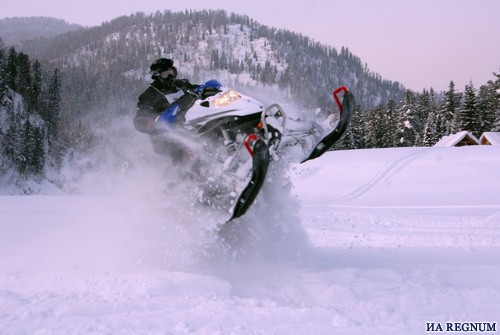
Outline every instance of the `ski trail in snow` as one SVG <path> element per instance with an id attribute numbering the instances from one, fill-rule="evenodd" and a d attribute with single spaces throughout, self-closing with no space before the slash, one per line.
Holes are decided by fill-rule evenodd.
<path id="1" fill-rule="evenodd" d="M 419 150 L 413 151 L 409 153 L 396 157 L 388 161 L 383 169 L 368 182 L 352 192 L 334 201 L 335 202 L 349 200 L 353 200 L 358 198 L 380 185 L 386 182 L 409 164 L 416 159 L 428 153 L 430 148 L 422 148 Z"/>

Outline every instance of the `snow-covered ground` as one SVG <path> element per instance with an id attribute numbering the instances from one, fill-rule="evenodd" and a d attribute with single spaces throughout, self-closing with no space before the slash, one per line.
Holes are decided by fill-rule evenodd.
<path id="1" fill-rule="evenodd" d="M 154 169 L 128 174 L 115 190 L 75 195 L 0 196 L 0 334 L 425 334 L 430 322 L 446 331 L 446 323 L 499 323 L 500 317 L 500 146 L 475 146 L 460 148 L 397 148 L 329 152 L 321 159 L 292 167 L 289 178 L 274 177 L 250 213 L 232 226 L 216 234 L 217 214 L 203 211 L 160 182 L 162 175 Z M 103 185 L 111 177 L 120 180 L 118 171 L 99 178 Z"/>

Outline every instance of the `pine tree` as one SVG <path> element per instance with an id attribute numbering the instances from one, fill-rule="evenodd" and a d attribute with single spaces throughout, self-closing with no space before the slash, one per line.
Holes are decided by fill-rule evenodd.
<path id="1" fill-rule="evenodd" d="M 366 137 L 369 147 L 384 148 L 394 146 L 395 140 L 394 133 L 395 135 L 395 124 L 394 122 L 396 110 L 396 103 L 392 100 L 391 100 L 385 105 L 380 105 L 369 111 L 367 115 L 368 119 L 366 123 L 367 126 L 366 131 Z"/>
<path id="2" fill-rule="evenodd" d="M 480 136 L 481 126 L 481 122 L 477 104 L 476 93 L 471 81 L 470 84 L 465 86 L 465 90 L 463 104 L 455 116 L 454 123 L 454 129 L 457 131 L 469 131 L 478 138 Z"/>
<path id="3" fill-rule="evenodd" d="M 31 170 L 34 176 L 38 177 L 42 177 L 43 175 L 45 163 L 46 155 L 45 151 L 44 138 L 43 130 L 39 127 L 34 127 L 32 136 L 33 140 L 33 145 L 30 163 L 31 163 Z"/>
<path id="4" fill-rule="evenodd" d="M 397 105 L 395 101 L 391 99 L 387 102 L 387 107 L 385 117 L 386 132 L 385 136 L 386 140 L 386 147 L 394 147 L 396 142 L 396 115 Z"/>
<path id="5" fill-rule="evenodd" d="M 17 162 L 17 169 L 23 176 L 28 177 L 34 176 L 35 177 L 41 177 L 43 174 L 45 162 L 45 151 L 43 131 L 36 123 L 31 123 L 29 116 L 24 123 L 22 134 L 23 141 L 20 150 L 20 158 Z"/>
<path id="6" fill-rule="evenodd" d="M 6 59 L 3 42 L 0 36 L 0 101 L 2 101 L 6 93 L 6 82 L 5 77 Z"/>
<path id="7" fill-rule="evenodd" d="M 33 73 L 33 77 L 32 88 L 28 95 L 28 99 L 27 101 L 29 105 L 29 109 L 36 112 L 41 113 L 41 104 L 42 82 L 42 77 L 41 66 L 38 60 L 35 60 L 32 67 Z"/>
<path id="8" fill-rule="evenodd" d="M 415 93 L 411 90 L 407 90 L 405 96 L 405 100 L 403 104 L 399 107 L 397 111 L 396 132 L 397 139 L 395 145 L 403 147 L 414 146 L 416 142 L 418 133 L 417 135 L 415 128 L 416 120 L 417 120 L 415 115 L 417 106 Z"/>
<path id="9" fill-rule="evenodd" d="M 47 138 L 49 149 L 49 154 L 53 159 L 57 170 L 61 170 L 64 151 L 63 141 L 59 130 L 60 122 L 61 94 L 61 79 L 59 70 L 56 68 L 53 73 L 52 77 L 51 77 L 47 94 L 47 102 L 46 111 L 44 112 L 47 132 Z"/>
<path id="10" fill-rule="evenodd" d="M 346 149 L 360 149 L 366 147 L 365 134 L 364 120 L 365 118 L 364 113 L 361 109 L 359 105 L 356 106 L 352 113 L 351 121 L 348 128 L 344 134 L 341 139 L 341 143 L 339 144 L 339 148 Z"/>
<path id="11" fill-rule="evenodd" d="M 379 148 L 384 146 L 384 142 L 383 140 L 385 130 L 384 123 L 383 107 L 384 106 L 380 105 L 368 111 L 367 115 L 368 119 L 365 125 L 366 133 L 365 132 L 367 142 L 369 147 L 374 148 Z"/>
<path id="12" fill-rule="evenodd" d="M 21 150 L 22 145 L 23 141 L 22 135 L 23 133 L 23 129 L 21 121 L 24 117 L 22 110 L 21 104 L 19 104 L 14 108 L 13 104 L 8 106 L 7 115 L 8 127 L 6 133 L 4 137 L 4 154 L 12 163 L 15 168 L 19 165 L 22 159 Z"/>
<path id="13" fill-rule="evenodd" d="M 496 119 L 499 108 L 500 88 L 497 83 L 500 83 L 500 79 L 499 75 L 495 74 L 499 79 L 497 79 L 496 83 L 490 80 L 487 84 L 481 86 L 478 95 L 477 99 L 478 103 L 477 104 L 482 123 L 480 133 L 491 131 L 495 128 Z"/>
<path id="14" fill-rule="evenodd" d="M 59 138 L 60 107 L 61 101 L 61 83 L 60 72 L 56 67 L 50 80 L 50 81 L 47 93 L 47 103 L 46 110 L 43 114 L 47 125 L 49 144 L 52 144 L 52 142 Z"/>
<path id="15" fill-rule="evenodd" d="M 423 142 L 422 144 L 425 146 L 431 146 L 435 144 L 443 135 L 444 137 L 443 120 L 441 119 L 441 115 L 438 111 L 436 104 L 434 90 L 431 88 L 429 92 L 429 101 L 427 118 L 424 129 Z"/>
<path id="16" fill-rule="evenodd" d="M 440 107 L 441 121 L 445 129 L 445 135 L 449 135 L 459 130 L 454 128 L 454 124 L 453 121 L 458 110 L 460 106 L 461 96 L 460 94 L 456 92 L 454 82 L 451 80 L 448 91 L 444 92 L 444 97 Z"/>
<path id="17" fill-rule="evenodd" d="M 433 113 L 429 113 L 427 121 L 424 129 L 423 144 L 425 146 L 431 146 L 433 145 L 439 140 L 436 135 L 437 135 L 437 130 L 436 128 L 437 124 L 436 120 L 437 118 L 437 114 Z"/>
<path id="18" fill-rule="evenodd" d="M 13 90 L 17 92 L 18 63 L 18 60 L 17 53 L 14 47 L 9 48 L 9 49 L 6 66 L 5 67 L 5 84 Z"/>
<path id="19" fill-rule="evenodd" d="M 17 163 L 17 169 L 20 173 L 26 177 L 31 174 L 32 170 L 32 158 L 34 147 L 33 129 L 29 118 L 27 118 L 24 125 L 22 135 L 23 133 L 23 137 L 22 146 L 20 150 L 20 158 Z"/>
<path id="20" fill-rule="evenodd" d="M 5 133 L 4 138 L 2 145 L 2 154 L 9 162 L 14 162 L 15 158 L 17 154 L 17 146 L 19 142 L 17 137 L 20 132 L 20 121 L 17 113 L 15 113 L 13 104 L 11 103 L 6 106 L 7 119 L 7 123 L 8 127 Z"/>
<path id="21" fill-rule="evenodd" d="M 495 73 L 496 79 L 494 83 L 493 81 L 493 85 L 495 93 L 493 97 L 493 101 L 494 101 L 492 105 L 496 115 L 495 122 L 492 131 L 500 131 L 500 74 Z"/>
<path id="22" fill-rule="evenodd" d="M 32 88 L 31 62 L 28 55 L 24 53 L 20 52 L 17 57 L 18 71 L 18 83 L 17 90 L 23 97 L 27 101 L 29 101 L 29 96 L 31 92 Z M 30 107 L 28 104 L 28 108 Z"/>
<path id="23" fill-rule="evenodd" d="M 438 141 L 443 137 L 449 134 L 447 121 L 445 115 L 446 111 L 438 106 L 440 106 L 439 104 L 435 102 L 435 109 L 436 107 L 435 115 L 436 113 L 435 119 L 436 127 L 435 125 L 436 136 L 435 134 L 436 141 Z"/>

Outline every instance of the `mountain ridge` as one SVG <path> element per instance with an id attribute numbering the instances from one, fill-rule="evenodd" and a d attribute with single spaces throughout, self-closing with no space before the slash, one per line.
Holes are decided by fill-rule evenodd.
<path id="1" fill-rule="evenodd" d="M 144 81 L 148 79 L 147 70 L 154 58 L 169 57 L 175 60 L 180 72 L 196 80 L 204 80 L 203 72 L 220 74 L 224 72 L 238 85 L 253 84 L 276 85 L 306 105 L 322 107 L 329 103 L 331 89 L 343 85 L 355 92 L 358 102 L 366 106 L 373 106 L 391 99 L 398 100 L 403 96 L 404 88 L 400 83 L 387 80 L 373 72 L 345 47 L 339 51 L 332 47 L 316 42 L 310 38 L 287 30 L 267 27 L 246 16 L 219 10 L 173 12 L 167 11 L 148 14 L 140 12 L 127 16 L 121 16 L 99 26 L 71 31 L 54 37 L 47 41 L 30 41 L 23 44 L 21 49 L 34 57 L 47 60 L 64 70 L 79 68 L 91 73 L 102 73 L 139 74 Z"/>
<path id="2" fill-rule="evenodd" d="M 0 37 L 6 45 L 13 45 L 17 46 L 22 44 L 27 41 L 37 39 L 49 39 L 58 35 L 83 28 L 83 27 L 77 24 L 71 24 L 61 19 L 51 17 L 39 16 L 32 16 L 30 17 L 9 17 L 0 19 Z"/>

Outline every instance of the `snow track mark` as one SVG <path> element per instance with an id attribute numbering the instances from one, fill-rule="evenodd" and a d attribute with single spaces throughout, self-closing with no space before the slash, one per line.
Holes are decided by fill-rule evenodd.
<path id="1" fill-rule="evenodd" d="M 395 157 L 387 162 L 385 168 L 378 173 L 368 182 L 354 191 L 334 201 L 343 201 L 356 199 L 360 197 L 366 193 L 387 181 L 395 175 L 413 161 L 419 157 L 429 152 L 429 148 L 421 148 L 418 150 L 412 151 L 403 155 Z"/>

